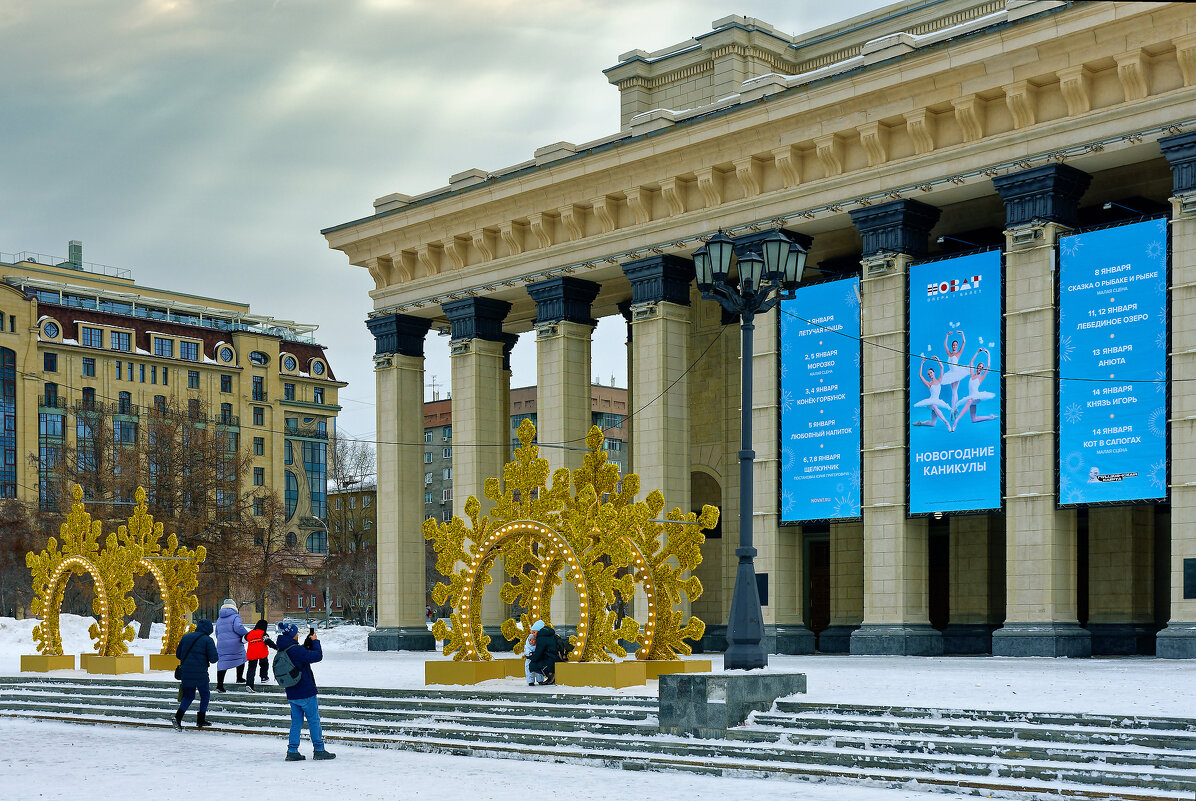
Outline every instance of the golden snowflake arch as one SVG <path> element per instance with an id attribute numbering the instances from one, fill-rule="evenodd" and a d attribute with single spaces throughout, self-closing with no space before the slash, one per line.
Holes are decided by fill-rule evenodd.
<path id="1" fill-rule="evenodd" d="M 206 559 L 206 550 L 203 545 L 193 549 L 180 546 L 176 534 L 168 535 L 166 546 L 162 547 L 163 524 L 155 521 L 148 512 L 145 489 L 138 487 L 135 494 L 136 509 L 126 524 L 118 527 L 117 538 L 122 546 L 136 549 L 142 555 L 134 562 L 134 573 L 149 573 L 157 585 L 163 604 L 163 618 L 165 626 L 161 654 L 174 655 L 179 641 L 183 636 L 194 628 L 189 616 L 198 608 L 198 600 L 194 593 L 198 585 L 199 565 Z"/>
<path id="2" fill-rule="evenodd" d="M 433 588 L 434 601 L 452 605 L 451 627 L 439 620 L 432 630 L 444 643 L 443 652 L 460 661 L 491 660 L 481 622 L 481 603 L 495 561 L 502 557 L 509 578 L 500 591 L 501 601 L 527 609 L 518 620 L 506 619 L 501 630 L 519 652 L 536 618 L 551 624 L 551 600 L 556 588 L 568 580 L 578 595 L 577 635 L 570 638 L 570 661 L 610 661 L 628 654 L 618 641 L 636 642 L 638 659 L 676 659 L 692 650 L 683 640 L 699 638 L 704 631 L 704 623 L 675 609 L 684 595 L 692 601 L 703 592 L 697 576 L 680 577 L 700 565 L 703 533 L 717 524 L 718 508 L 706 505 L 699 516 L 674 508 L 663 523 L 658 521 L 666 502 L 658 489 L 638 503 L 639 475 L 627 474 L 619 486 L 619 466 L 607 462 L 601 429 L 592 427 L 586 439 L 588 451 L 579 470 L 557 469 L 549 479 L 548 461 L 539 457 L 534 425 L 526 419 L 517 430 L 520 443 L 513 460 L 504 466 L 502 486 L 496 478 L 487 479 L 484 495 L 495 503 L 488 516 L 481 516 L 477 497 L 469 497 L 464 508 L 470 524 L 455 516 L 445 524 L 429 519 L 423 524 L 425 538 L 433 541 L 439 572 L 450 580 Z M 627 616 L 620 621 L 613 608 L 617 597 L 630 598 L 638 581 L 648 599 L 645 624 Z"/>
<path id="3" fill-rule="evenodd" d="M 102 552 L 98 545 L 103 529 L 100 521 L 93 521 L 83 506 L 81 486 L 73 487 L 73 504 L 65 522 L 60 527 L 61 550 L 57 539 L 51 537 L 42 553 L 26 553 L 26 565 L 31 570 L 35 595 L 31 605 L 33 614 L 43 618 L 32 632 L 40 654 L 61 656 L 60 610 L 69 575 L 91 575 L 95 593 L 92 607 L 97 620 L 88 630 L 99 656 L 119 656 L 128 652 L 127 643 L 133 639 L 133 627 L 125 624 L 125 618 L 134 611 L 134 602 L 129 596 L 133 583 L 133 565 L 141 556 L 140 548 L 120 546 L 114 534 L 107 535 Z"/>

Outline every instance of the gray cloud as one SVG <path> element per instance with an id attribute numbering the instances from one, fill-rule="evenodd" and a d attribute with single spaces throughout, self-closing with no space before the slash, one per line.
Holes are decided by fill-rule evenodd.
<path id="1" fill-rule="evenodd" d="M 445 184 L 450 174 L 472 167 L 492 169 L 527 159 L 536 147 L 559 140 L 581 142 L 607 134 L 618 126 L 618 97 L 600 72 L 632 48 L 658 49 L 710 29 L 709 21 L 733 12 L 763 18 L 785 31 L 807 30 L 880 5 L 872 0 L 828 4 L 771 0 L 726 5 L 720 0 L 654 0 L 601 2 L 485 0 L 357 0 L 348 3 L 313 0 L 141 0 L 10 0 L 0 8 L 0 93 L 5 99 L 0 146 L 6 190 L 0 198 L 0 251 L 32 250 L 64 256 L 67 239 L 83 239 L 86 260 L 132 268 L 139 283 L 250 302 L 254 311 L 316 324 L 339 377 L 348 381 L 340 423 L 358 436 L 374 432 L 372 342 L 362 322 L 369 310 L 369 276 L 326 247 L 319 229 L 369 214 L 373 198 L 392 192 L 416 193 Z M 595 339 L 595 373 L 624 380 L 622 322 L 603 322 Z M 447 342 L 434 336 L 429 341 L 429 372 L 448 382 Z M 534 343 L 517 347 L 515 382 L 535 383 Z"/>

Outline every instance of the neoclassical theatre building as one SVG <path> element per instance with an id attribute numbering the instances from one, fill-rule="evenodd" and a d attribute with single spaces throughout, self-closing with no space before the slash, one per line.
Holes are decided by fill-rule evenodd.
<path id="1" fill-rule="evenodd" d="M 716 503 L 723 511 L 721 530 L 703 544 L 702 595 L 691 607 L 707 623 L 704 650 L 722 650 L 737 559 L 739 408 L 750 402 L 754 424 L 754 539 L 768 646 L 779 653 L 1081 655 L 1142 653 L 1196 657 L 1196 163 L 1196 8 L 1187 4 L 1034 0 L 910 0 L 809 33 L 788 35 L 759 20 L 731 16 L 672 48 L 628 51 L 605 73 L 622 97 L 619 129 L 594 142 L 547 144 L 519 165 L 462 171 L 433 192 L 379 197 L 370 216 L 324 230 L 328 242 L 373 277 L 378 453 L 379 630 L 370 643 L 376 649 L 433 647 L 424 620 L 423 466 L 423 343 L 430 328 L 451 327 L 455 507 L 498 472 L 509 453 L 509 351 L 519 336 L 537 341 L 540 442 L 577 443 L 590 425 L 591 334 L 597 318 L 620 314 L 627 320 L 630 468 L 683 510 Z M 736 239 L 739 254 L 775 228 L 809 249 L 796 297 L 756 321 L 752 397 L 741 398 L 739 326 L 696 290 L 692 253 L 719 229 Z M 553 467 L 578 465 L 580 451 L 545 448 Z M 494 597 L 484 622 L 498 626 L 503 609 Z"/>

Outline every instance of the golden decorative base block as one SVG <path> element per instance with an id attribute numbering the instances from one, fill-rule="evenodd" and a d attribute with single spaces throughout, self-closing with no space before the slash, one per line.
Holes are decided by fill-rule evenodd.
<path id="1" fill-rule="evenodd" d="M 684 673 L 706 673 L 712 671 L 712 660 L 639 660 L 645 667 L 647 679 L 658 679 L 660 675 Z"/>
<path id="2" fill-rule="evenodd" d="M 132 673 L 142 673 L 145 669 L 143 657 L 134 655 L 125 655 L 109 657 L 90 655 L 85 668 L 89 674 L 99 674 L 112 675 Z"/>
<path id="3" fill-rule="evenodd" d="M 158 670 L 173 671 L 179 664 L 179 660 L 174 655 L 168 654 L 151 654 L 148 658 L 150 670 Z"/>
<path id="4" fill-rule="evenodd" d="M 44 655 L 38 654 L 36 655 L 20 655 L 20 672 L 46 672 L 56 670 L 75 670 L 75 655 Z"/>
<path id="5" fill-rule="evenodd" d="M 583 687 L 587 686 L 617 688 L 645 685 L 647 678 L 645 663 L 641 661 L 627 661 L 623 662 L 588 662 L 584 663 L 562 662 L 556 665 L 556 684 L 566 686 Z"/>
<path id="6" fill-rule="evenodd" d="M 488 661 L 425 661 L 425 685 L 470 685 L 494 679 L 505 678 L 507 667 L 502 663 L 510 660 L 492 660 Z"/>
<path id="7" fill-rule="evenodd" d="M 79 670 L 87 670 L 88 661 L 92 658 L 98 655 L 94 653 L 85 653 L 79 655 Z"/>
<path id="8" fill-rule="evenodd" d="M 525 677 L 525 670 L 526 660 L 521 658 L 517 659 L 509 658 L 492 660 L 504 666 L 504 671 L 503 676 L 510 678 L 512 677 L 519 678 Z"/>

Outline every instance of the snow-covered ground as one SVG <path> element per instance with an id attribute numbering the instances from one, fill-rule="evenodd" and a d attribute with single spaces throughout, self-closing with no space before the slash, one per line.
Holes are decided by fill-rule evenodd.
<path id="1" fill-rule="evenodd" d="M 802 699 L 817 702 L 988 709 L 1109 713 L 1113 714 L 1196 717 L 1196 662 L 1135 657 L 1078 659 L 963 657 L 930 658 L 916 657 L 771 656 L 768 670 L 806 673 L 808 690 Z M 314 672 L 321 687 L 423 688 L 425 660 L 447 658 L 438 653 L 366 651 L 367 628 L 346 626 L 320 632 L 326 655 Z M 19 655 L 34 653 L 31 631 L 35 621 L 0 618 L 0 676 L 19 673 Z M 64 615 L 61 622 L 65 652 L 75 654 L 92 651 L 86 631 L 91 619 Z M 651 681 L 646 686 L 618 691 L 556 687 L 557 692 L 607 692 L 612 694 L 657 695 L 657 682 Z M 528 690 L 520 677 L 482 683 L 478 688 L 500 692 Z M 141 654 L 156 653 L 160 646 L 160 629 L 151 639 L 134 641 L 132 651 Z M 169 673 L 156 672 L 122 677 L 169 680 Z M 84 671 L 58 671 L 54 676 L 85 676 Z M 721 669 L 721 655 L 699 657 L 711 659 L 715 670 Z"/>
<path id="2" fill-rule="evenodd" d="M 472 801 L 522 801 L 567 798 L 571 801 L 607 801 L 612 798 L 653 798 L 662 801 L 724 797 L 772 801 L 920 801 L 936 798 L 920 792 L 777 780 L 715 777 L 644 771 L 632 772 L 571 764 L 448 756 L 330 744 L 338 758 L 327 762 L 312 762 L 306 734 L 302 748 L 309 760 L 284 764 L 285 739 L 200 731 L 145 730 L 126 727 L 93 726 L 0 718 L 0 798 L 16 800 L 77 801 L 160 801 L 164 799 L 250 799 L 285 798 L 390 801 L 465 799 Z"/>

